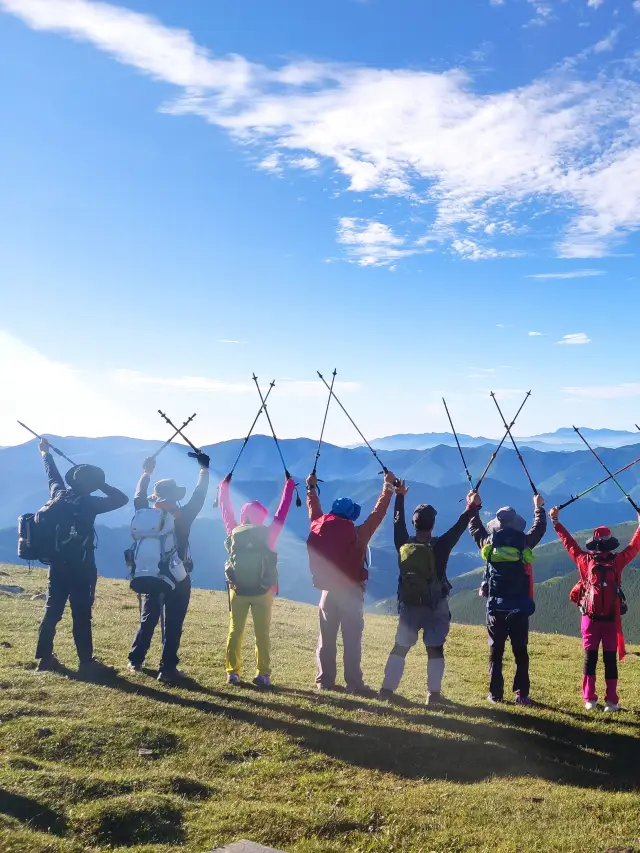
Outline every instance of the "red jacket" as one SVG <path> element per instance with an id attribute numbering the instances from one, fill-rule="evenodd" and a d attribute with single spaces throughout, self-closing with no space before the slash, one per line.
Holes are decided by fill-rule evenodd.
<path id="1" fill-rule="evenodd" d="M 563 525 L 558 522 L 554 522 L 554 529 L 568 553 L 576 565 L 580 574 L 580 585 L 587 579 L 590 567 L 592 556 L 588 551 L 584 551 Z M 640 524 L 635 532 L 628 546 L 620 552 L 612 554 L 612 564 L 618 575 L 618 582 L 621 582 L 623 570 L 640 552 Z M 616 616 L 616 622 L 618 630 L 618 648 L 621 658 L 625 658 L 624 639 L 622 631 L 622 625 L 618 601 L 618 610 Z"/>

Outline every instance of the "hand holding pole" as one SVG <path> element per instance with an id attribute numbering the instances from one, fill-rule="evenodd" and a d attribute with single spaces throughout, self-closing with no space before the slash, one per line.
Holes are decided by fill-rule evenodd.
<path id="1" fill-rule="evenodd" d="M 67 456 L 59 449 L 49 442 L 49 446 L 52 451 L 62 458 L 63 458 L 72 465 L 76 467 L 76 463 Z M 30 433 L 38 439 L 42 440 L 43 436 L 38 434 L 19 420 L 17 420 L 20 426 L 21 426 Z"/>

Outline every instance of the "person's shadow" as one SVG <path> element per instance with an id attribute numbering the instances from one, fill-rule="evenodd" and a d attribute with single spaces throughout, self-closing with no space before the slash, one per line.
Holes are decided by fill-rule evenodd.
<path id="1" fill-rule="evenodd" d="M 190 681 L 181 689 L 165 689 L 120 677 L 110 680 L 106 686 L 167 704 L 247 722 L 266 731 L 283 731 L 302 748 L 342 762 L 368 769 L 391 773 L 410 779 L 440 779 L 468 784 L 496 776 L 532 776 L 563 784 L 587 788 L 636 789 L 640 784 L 640 738 L 621 730 L 600 732 L 538 715 L 533 711 L 525 713 L 500 709 L 483 709 L 453 704 L 442 711 L 400 709 L 341 695 L 316 694 L 309 691 L 281 688 L 272 693 L 241 690 L 215 690 Z M 299 696 L 303 702 L 291 703 L 288 694 Z"/>

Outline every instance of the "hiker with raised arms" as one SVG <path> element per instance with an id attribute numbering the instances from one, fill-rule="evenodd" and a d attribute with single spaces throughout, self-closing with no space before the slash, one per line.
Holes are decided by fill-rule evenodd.
<path id="1" fill-rule="evenodd" d="M 337 677 L 337 634 L 341 629 L 343 641 L 344 676 L 348 693 L 374 698 L 376 693 L 365 684 L 361 668 L 364 600 L 368 571 L 365 565 L 369 542 L 386 515 L 397 480 L 393 473 L 386 469 L 381 493 L 372 512 L 362 524 L 355 526 L 362 508 L 350 498 L 345 497 L 335 500 L 329 513 L 323 513 L 317 490 L 318 478 L 313 472 L 307 479 L 307 504 L 311 526 L 307 544 L 311 572 L 314 586 L 322 591 L 319 607 L 320 632 L 317 649 L 317 668 L 316 685 L 319 690 L 335 690 Z"/>
<path id="2" fill-rule="evenodd" d="M 490 651 L 489 660 L 490 682 L 488 700 L 492 703 L 504 702 L 503 656 L 507 639 L 510 640 L 516 664 L 516 671 L 513 684 L 516 704 L 531 705 L 528 649 L 529 619 L 535 610 L 533 595 L 533 565 L 535 558 L 533 551 L 545 535 L 547 523 L 543 497 L 536 493 L 534 497 L 534 524 L 526 533 L 526 521 L 511 507 L 501 508 L 485 528 L 477 511 L 469 521 L 469 531 L 486 563 L 486 570 L 479 594 L 487 600 L 487 626 Z M 468 504 L 477 498 L 477 492 L 471 491 L 467 497 Z"/>
<path id="3" fill-rule="evenodd" d="M 139 672 L 142 668 L 163 609 L 165 618 L 165 633 L 157 680 L 170 684 L 180 680 L 185 674 L 177 669 L 179 661 L 178 654 L 182 633 L 191 595 L 191 573 L 193 566 L 189 550 L 189 538 L 192 525 L 204 506 L 209 484 L 209 456 L 201 452 L 190 454 L 196 459 L 200 467 L 197 485 L 187 504 L 181 505 L 186 493 L 186 487 L 177 485 L 174 479 L 161 479 L 156 482 L 152 495 L 148 496 L 150 478 L 155 469 L 156 461 L 150 457 L 144 461 L 142 474 L 136 488 L 134 503 L 136 513 L 154 508 L 162 526 L 166 521 L 167 514 L 172 517 L 171 533 L 173 543 L 168 581 L 165 592 L 154 591 L 144 595 L 139 624 L 129 655 L 128 670 L 133 673 Z M 148 529 L 148 541 L 162 539 L 157 530 Z M 144 530 L 139 534 L 144 542 Z"/>
<path id="4" fill-rule="evenodd" d="M 64 669 L 53 652 L 56 628 L 61 619 L 68 600 L 71 607 L 74 640 L 79 660 L 79 674 L 85 677 L 98 676 L 113 670 L 94 658 L 91 620 L 97 580 L 97 569 L 95 561 L 95 520 L 97 516 L 119 509 L 128 503 L 128 497 L 118 489 L 106 483 L 104 470 L 96 466 L 85 464 L 73 466 L 62 479 L 52 455 L 47 438 L 41 438 L 39 446 L 48 480 L 51 500 L 33 517 L 43 551 L 37 558 L 49 565 L 48 587 L 44 616 L 41 622 L 35 656 L 38 660 L 37 671 L 59 671 Z M 100 490 L 104 496 L 93 495 Z"/>
<path id="5" fill-rule="evenodd" d="M 578 569 L 581 578 L 570 592 L 570 600 L 579 607 L 581 612 L 581 630 L 584 652 L 583 683 L 583 697 L 587 711 L 594 711 L 598 705 L 598 696 L 596 690 L 596 673 L 600 646 L 602 646 L 606 688 L 604 709 L 607 713 L 620 711 L 618 689 L 618 653 L 623 660 L 625 651 L 621 617 L 627 609 L 621 587 L 623 570 L 640 552 L 640 512 L 638 516 L 639 525 L 625 550 L 615 553 L 620 544 L 608 527 L 597 527 L 583 550 L 559 520 L 560 508 L 555 506 L 549 513 L 556 533 Z"/>
<path id="6" fill-rule="evenodd" d="M 409 489 L 403 480 L 396 490 L 394 525 L 394 543 L 399 556 L 398 609 L 399 621 L 394 646 L 389 656 L 379 697 L 383 701 L 400 702 L 395 692 L 399 686 L 404 672 L 406 656 L 417 642 L 421 630 L 427 654 L 427 706 L 435 706 L 442 702 L 442 683 L 445 667 L 444 647 L 450 628 L 451 617 L 448 600 L 451 587 L 446 574 L 449 557 L 473 516 L 478 514 L 480 499 L 474 494 L 470 499 L 466 508 L 452 528 L 437 538 L 433 534 L 437 513 L 433 506 L 422 504 L 415 508 L 412 518 L 416 536 L 409 536 L 405 518 L 405 497 Z"/>
<path id="7" fill-rule="evenodd" d="M 229 554 L 225 572 L 229 593 L 230 620 L 226 654 L 227 684 L 236 685 L 241 682 L 242 646 L 249 611 L 252 615 L 255 637 L 256 674 L 253 682 L 257 687 L 271 689 L 270 628 L 274 595 L 278 585 L 276 544 L 284 526 L 296 488 L 294 480 L 287 471 L 280 504 L 270 524 L 265 526 L 269 510 L 257 501 L 246 503 L 241 509 L 239 526 L 237 523 L 230 492 L 232 474 L 228 475 L 219 485 L 218 501 L 227 536 L 225 546 Z"/>

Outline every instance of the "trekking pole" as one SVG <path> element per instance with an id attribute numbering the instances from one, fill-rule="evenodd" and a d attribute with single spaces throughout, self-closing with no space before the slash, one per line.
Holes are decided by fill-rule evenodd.
<path id="1" fill-rule="evenodd" d="M 161 416 L 176 432 L 176 434 L 180 434 L 180 435 L 193 451 L 193 454 L 187 454 L 190 456 L 196 456 L 201 455 L 202 452 L 200 448 L 196 447 L 184 434 L 182 430 L 184 426 L 179 428 L 169 419 L 167 415 L 160 410 L 158 412 Z"/>
<path id="2" fill-rule="evenodd" d="M 311 473 L 315 476 L 317 473 L 317 465 L 321 452 L 321 447 L 328 415 L 331 400 L 333 393 L 333 389 L 337 372 L 336 368 L 333 370 L 331 385 L 329 389 L 329 393 L 320 435 L 314 461 L 314 465 Z M 325 482 L 321 480 L 317 480 L 317 482 Z M 319 487 L 317 492 L 320 492 Z"/>
<path id="3" fill-rule="evenodd" d="M 262 403 L 262 407 L 266 415 L 273 438 L 277 449 L 287 478 L 291 477 L 285 462 L 278 439 L 277 438 L 263 395 L 258 382 L 257 376 L 253 374 L 253 379 L 259 394 Z M 298 508 L 302 506 L 302 503 L 296 483 L 296 505 Z"/>
<path id="4" fill-rule="evenodd" d="M 559 510 L 562 510 L 600 486 L 608 482 L 621 473 L 629 469 L 640 462 L 640 456 L 639 458 L 631 462 L 614 472 L 614 474 L 603 479 L 594 485 L 577 495 L 573 496 L 566 502 L 558 507 Z"/>
<path id="5" fill-rule="evenodd" d="M 443 397 L 442 399 L 446 412 L 457 446 L 466 474 L 467 478 L 472 490 L 473 490 L 473 483 L 462 449 L 447 405 L 446 401 Z"/>
<path id="6" fill-rule="evenodd" d="M 480 477 L 473 491 L 477 492 L 488 473 L 500 450 L 507 438 L 509 433 L 505 432 L 504 436 L 493 453 L 488 463 Z M 513 419 L 508 430 L 512 429 L 523 408 L 531 394 L 530 390 L 526 395 L 524 400 Z"/>
<path id="7" fill-rule="evenodd" d="M 490 395 L 494 402 L 506 429 L 508 435 L 512 443 L 517 456 L 524 470 L 531 487 L 535 496 L 538 492 L 523 458 L 511 432 L 511 426 L 508 426 L 497 400 L 494 392 L 491 392 Z"/>
<path id="8" fill-rule="evenodd" d="M 611 479 L 621 491 L 637 513 L 640 514 L 640 509 L 631 497 L 617 480 L 615 474 L 612 474 L 601 458 L 599 456 L 586 440 L 578 428 L 574 426 L 573 428 L 580 438 L 607 473 Z"/>
<path id="9" fill-rule="evenodd" d="M 185 421 L 180 428 L 176 428 L 174 434 L 149 458 L 155 460 L 160 454 L 178 435 L 182 435 L 183 439 L 182 430 L 196 417 L 196 413 L 195 413 Z"/>
<path id="10" fill-rule="evenodd" d="M 54 444 L 49 443 L 50 449 L 59 456 L 63 458 L 72 465 L 74 466 L 77 464 L 67 456 L 60 450 L 53 445 Z M 39 435 L 25 424 L 19 420 L 17 420 L 20 426 L 21 426 L 30 433 L 38 439 L 42 441 L 43 436 Z"/>
<path id="11" fill-rule="evenodd" d="M 317 370 L 317 374 L 330 392 L 331 397 L 335 400 L 356 430 L 365 444 L 381 467 L 384 474 L 388 473 L 388 469 L 382 462 L 376 451 L 371 445 L 363 434 L 329 385 L 326 381 L 321 373 Z M 397 479 L 395 485 L 397 485 L 401 482 Z"/>
<path id="12" fill-rule="evenodd" d="M 265 407 L 265 405 L 273 388 L 276 384 L 274 379 L 270 384 L 269 388 L 264 398 L 264 401 L 259 410 L 244 441 L 228 475 L 226 479 L 230 480 L 241 457 L 259 419 Z"/>

